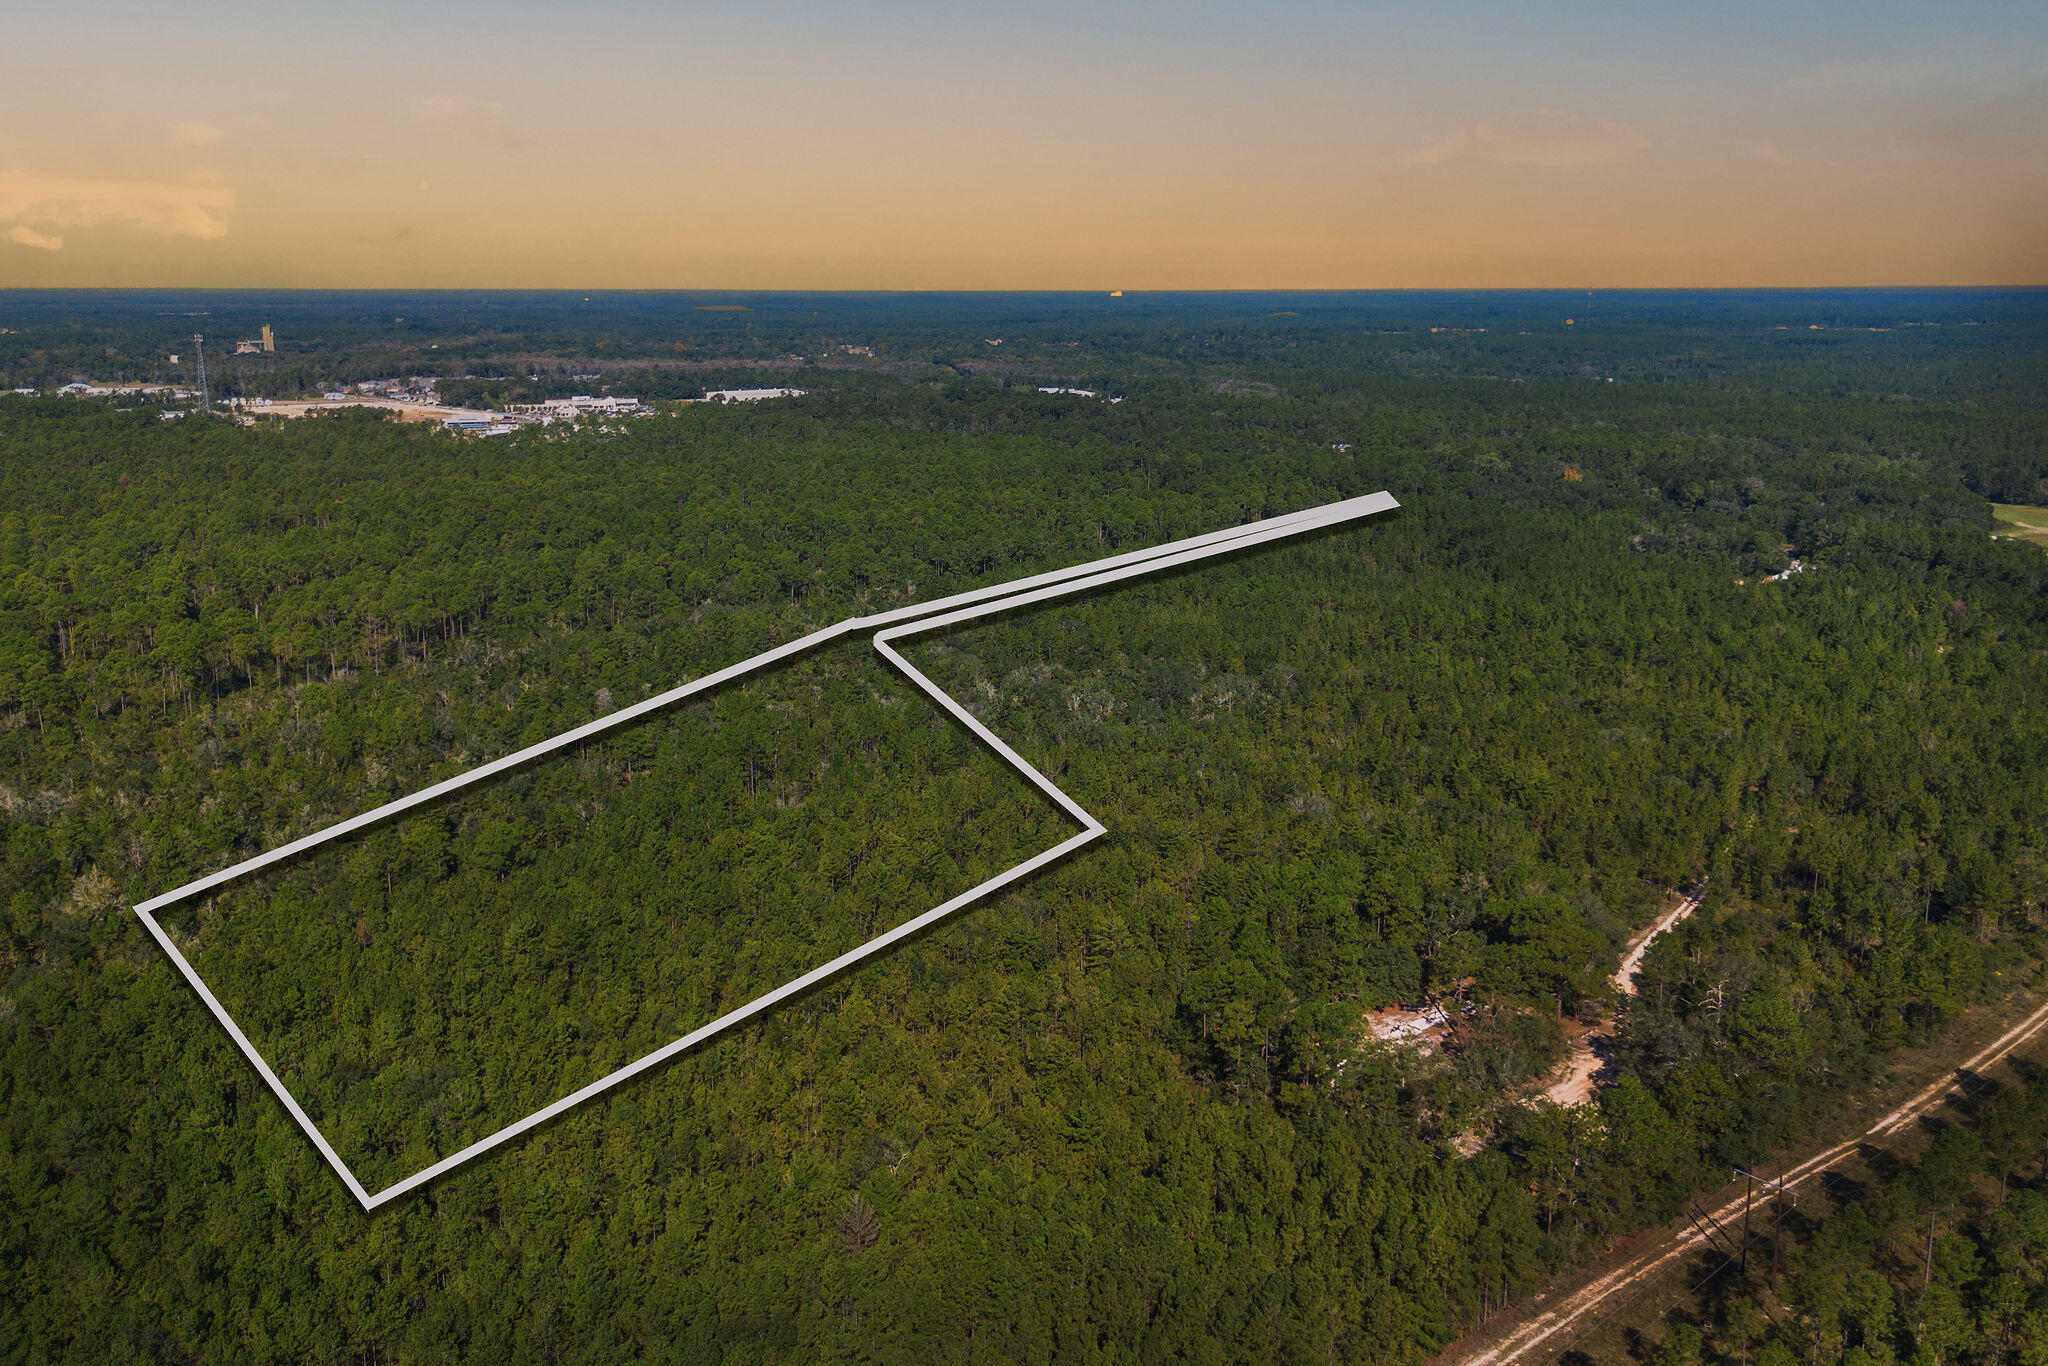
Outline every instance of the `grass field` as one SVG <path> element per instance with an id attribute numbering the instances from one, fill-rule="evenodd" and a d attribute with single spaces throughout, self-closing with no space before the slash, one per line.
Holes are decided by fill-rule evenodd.
<path id="1" fill-rule="evenodd" d="M 2020 505 L 1993 504 L 1996 523 L 1995 535 L 2004 535 L 2029 541 L 2048 548 L 2048 508 Z"/>

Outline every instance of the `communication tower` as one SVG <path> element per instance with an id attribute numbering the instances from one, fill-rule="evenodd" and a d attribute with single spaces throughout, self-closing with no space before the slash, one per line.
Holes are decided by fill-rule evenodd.
<path id="1" fill-rule="evenodd" d="M 194 339 L 197 361 L 197 376 L 202 404 L 202 412 L 211 413 L 210 395 L 205 366 L 202 335 L 194 334 Z"/>

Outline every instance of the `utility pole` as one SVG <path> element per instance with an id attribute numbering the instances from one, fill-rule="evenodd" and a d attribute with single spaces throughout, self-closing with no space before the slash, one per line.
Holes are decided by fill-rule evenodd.
<path id="1" fill-rule="evenodd" d="M 1741 1254 L 1741 1271 L 1746 1274 L 1747 1264 L 1747 1252 L 1750 1239 L 1750 1216 L 1754 1182 L 1754 1175 L 1746 1169 L 1742 1172 L 1746 1181 L 1743 1235 Z"/>
<path id="2" fill-rule="evenodd" d="M 1747 1184 L 1745 1200 L 1742 1268 L 1746 1271 L 1747 1247 L 1749 1242 L 1750 1198 L 1755 1184 L 1760 1181 L 1774 1198 L 1774 1212 L 1772 1242 L 1772 1288 L 1776 1287 L 1779 1268 L 1781 1237 L 1778 1227 L 1784 1216 L 1784 1202 L 1787 1191 L 1784 1177 L 1775 1178 L 1760 1177 L 1747 1168 L 1738 1168 L 1735 1173 L 1744 1177 Z"/>
<path id="3" fill-rule="evenodd" d="M 1784 1188 L 1782 1177 L 1775 1188 L 1770 1287 L 1774 1294 L 1778 1289 L 1783 1238 L 1784 1202 Z"/>
<path id="4" fill-rule="evenodd" d="M 211 414 L 210 393 L 205 366 L 203 347 L 203 336 L 194 333 L 194 339 L 197 361 L 197 377 L 201 394 L 202 412 Z"/>

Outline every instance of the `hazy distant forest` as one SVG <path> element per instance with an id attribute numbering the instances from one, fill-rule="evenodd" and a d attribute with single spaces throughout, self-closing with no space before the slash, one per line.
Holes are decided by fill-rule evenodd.
<path id="1" fill-rule="evenodd" d="M 1991 503 L 2048 504 L 2048 298 L 2036 293 L 856 298 L 0 295 L 0 381 L 163 379 L 190 333 L 278 327 L 279 354 L 222 361 L 223 392 L 290 393 L 360 378 L 423 373 L 484 402 L 569 389 L 680 398 L 725 381 L 797 383 L 806 397 L 479 441 L 365 414 L 254 425 L 55 397 L 0 397 L 0 1361 L 1419 1361 L 1479 1319 L 1829 1120 L 1905 1047 L 2041 985 L 2048 934 L 2048 553 L 1991 535 Z M 1109 826 L 1108 838 L 996 900 L 369 1216 L 363 1213 L 126 908 L 146 896 L 834 620 L 1383 488 L 1405 504 L 1393 517 L 921 641 L 911 656 Z M 1066 835 L 1072 828 L 857 642 L 679 709 L 169 914 L 184 950 L 368 1185 L 383 1186 Z M 2048 1177 L 2015 1139 L 2007 1205 L 1957 1229 L 1956 1271 L 1865 1321 L 1836 1305 L 1837 1343 L 1914 1343 L 1913 1314 L 1954 1320 L 1940 1361 L 2048 1360 Z M 1513 1099 L 1563 1053 L 1562 1019 L 1605 1013 L 1620 946 L 1670 890 L 1705 878 L 1706 908 L 1653 950 L 1623 1031 L 1621 1080 L 1572 1111 Z M 1432 1058 L 1372 1042 L 1361 1014 L 1470 981 L 1475 1011 Z M 1877 1244 L 1852 1221 L 1828 1245 L 1850 1272 Z M 1960 1209 L 1944 1158 L 1911 1189 Z"/>

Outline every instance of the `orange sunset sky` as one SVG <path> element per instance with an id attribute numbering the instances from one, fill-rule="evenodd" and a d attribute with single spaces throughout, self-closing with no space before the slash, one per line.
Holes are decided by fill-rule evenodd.
<path id="1" fill-rule="evenodd" d="M 710 8 L 650 3 L 169 5 L 88 1 L 10 15 L 0 53 L 0 286 L 321 286 L 823 288 L 1157 288 L 2037 284 L 2048 280 L 2048 6 L 1840 4 L 1276 5 L 776 3 Z"/>

